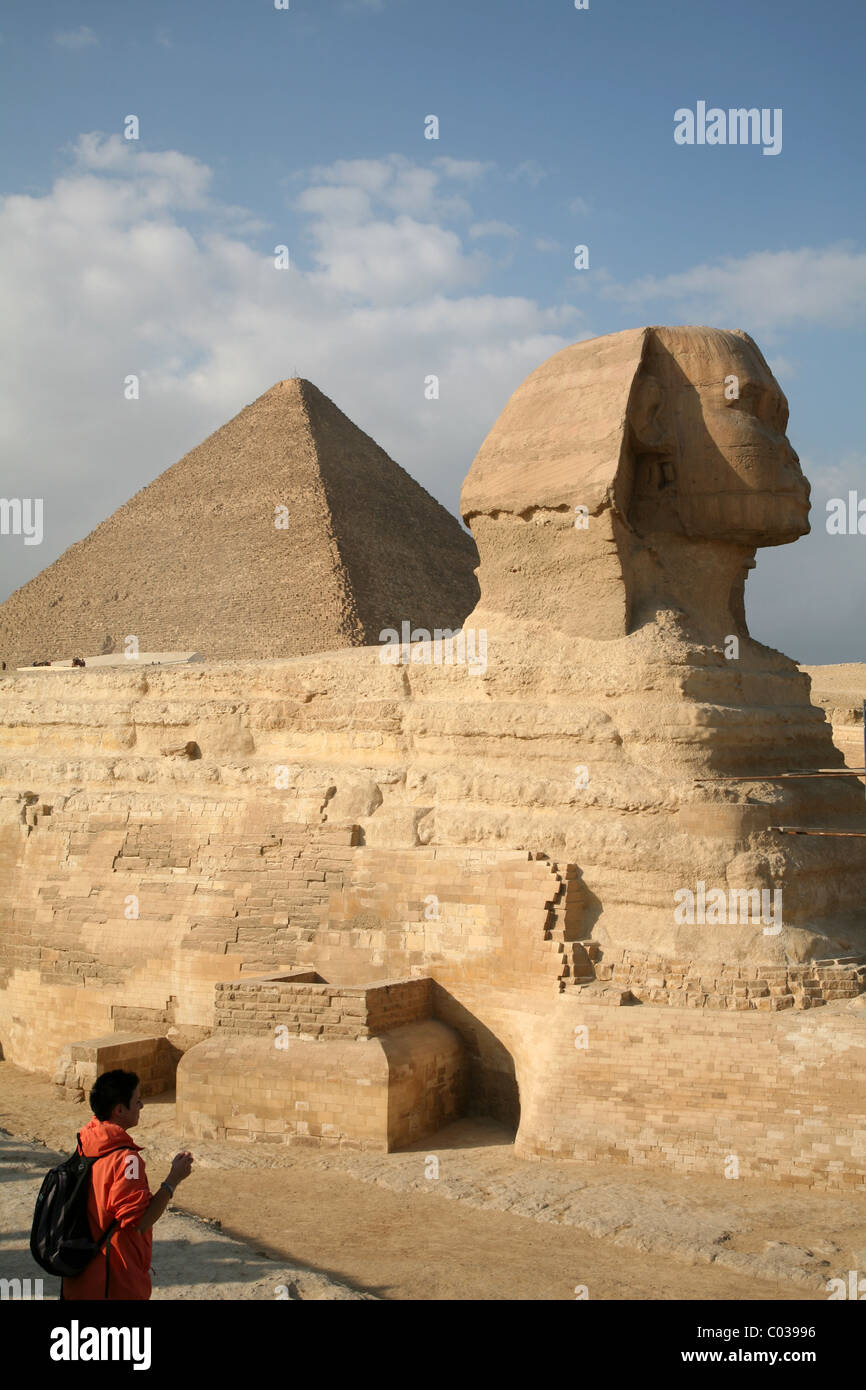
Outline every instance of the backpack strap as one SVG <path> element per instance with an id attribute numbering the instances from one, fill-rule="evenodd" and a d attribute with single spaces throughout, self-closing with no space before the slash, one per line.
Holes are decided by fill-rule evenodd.
<path id="1" fill-rule="evenodd" d="M 119 1222 L 115 1219 L 106 1228 L 96 1242 L 96 1248 L 99 1252 L 107 1238 L 110 1246 L 110 1237 L 119 1226 Z"/>
<path id="2" fill-rule="evenodd" d="M 130 1145 L 119 1145 L 100 1154 L 95 1156 L 84 1155 L 80 1140 L 80 1133 L 76 1133 L 76 1138 L 77 1144 L 76 1151 L 80 1156 L 88 1159 L 91 1165 L 105 1157 L 113 1153 L 121 1151 L 136 1151 L 138 1146 Z"/>
<path id="3" fill-rule="evenodd" d="M 131 1145 L 119 1145 L 93 1157 L 92 1162 L 96 1162 L 105 1157 L 113 1153 L 121 1151 L 137 1151 L 137 1146 Z"/>
<path id="4" fill-rule="evenodd" d="M 105 1277 L 104 1298 L 108 1301 L 109 1293 L 110 1265 L 111 1236 L 109 1236 L 106 1246 Z"/>

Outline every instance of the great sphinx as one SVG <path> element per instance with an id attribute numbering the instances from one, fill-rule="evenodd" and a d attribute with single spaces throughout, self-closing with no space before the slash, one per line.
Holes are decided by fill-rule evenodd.
<path id="1" fill-rule="evenodd" d="M 3 964 L 0 1041 L 23 1065 L 44 1066 L 71 1040 L 146 1025 L 175 1040 L 181 1118 L 188 1134 L 265 1135 L 325 1144 L 374 1140 L 352 1127 L 358 1086 L 381 1096 L 381 1145 L 423 1136 L 464 1107 L 513 1124 L 518 1155 L 614 1156 L 715 1171 L 735 1144 L 746 1172 L 832 1184 L 864 1183 L 863 1063 L 866 1059 L 866 803 L 857 777 L 826 776 L 844 762 L 796 664 L 748 635 L 743 591 L 758 547 L 791 543 L 808 531 L 809 488 L 786 436 L 787 401 L 749 335 L 698 327 L 642 328 L 578 343 L 547 360 L 519 386 L 483 443 L 463 485 L 460 510 L 478 545 L 480 598 L 445 661 L 422 642 L 403 644 L 397 662 L 372 645 L 285 660 L 98 673 L 72 689 L 67 675 L 7 679 L 4 697 L 28 695 L 31 725 L 52 724 L 53 762 L 4 729 L 4 838 L 14 911 Z M 484 633 L 485 663 L 465 661 L 468 632 Z M 73 907 L 56 887 L 58 855 L 69 863 Z M 196 760 L 162 757 L 170 724 L 172 746 L 196 745 Z M 117 930 L 127 894 L 140 896 L 140 918 Z M 678 909 L 689 892 L 709 906 L 690 917 Z M 284 1027 L 292 1046 L 279 1053 L 272 1036 Z M 51 1019 L 32 1029 L 38 999 Z M 820 838 L 786 833 L 820 826 Z"/>
<path id="2" fill-rule="evenodd" d="M 863 788 L 852 779 L 775 780 L 783 772 L 842 768 L 827 725 L 809 700 L 809 682 L 792 661 L 750 638 L 745 618 L 744 587 L 758 547 L 789 543 L 808 532 L 809 488 L 786 434 L 787 401 L 755 343 L 745 333 L 697 328 L 643 328 L 577 344 L 544 362 L 516 391 L 482 446 L 464 484 L 460 508 L 479 546 L 481 601 L 465 623 L 488 629 L 491 690 L 522 679 L 528 708 L 573 703 L 572 751 L 583 774 L 546 847 L 578 863 L 597 912 L 592 933 L 600 942 L 728 963 L 747 958 L 771 962 L 851 954 L 866 947 L 866 919 L 861 909 L 866 857 L 854 840 L 791 841 L 770 826 L 863 827 Z M 783 893 L 784 930 L 679 930 L 670 907 L 675 890 L 695 881 L 720 886 L 773 888 Z M 531 741 L 552 773 L 547 792 L 552 804 L 569 770 L 549 760 L 560 749 Z"/>

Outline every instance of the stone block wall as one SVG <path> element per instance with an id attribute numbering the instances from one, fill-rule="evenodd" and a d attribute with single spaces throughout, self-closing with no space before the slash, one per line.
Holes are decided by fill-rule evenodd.
<path id="1" fill-rule="evenodd" d="M 315 944 L 315 967 L 330 979 L 364 979 L 356 972 L 371 968 L 386 978 L 419 972 L 436 978 L 442 969 L 476 980 L 548 993 L 573 970 L 571 943 L 577 939 L 581 913 L 581 884 L 573 866 L 557 866 L 526 851 L 492 851 L 420 846 L 410 850 L 369 847 L 357 850 L 345 888 L 332 898 L 327 932 L 320 933 Z"/>
<path id="2" fill-rule="evenodd" d="M 478 995 L 462 1002 L 505 1045 L 513 1057 L 522 1110 L 514 1152 L 521 1157 L 560 1157 L 594 1162 L 612 1160 L 724 1177 L 727 1158 L 735 1155 L 740 1178 L 841 1190 L 866 1190 L 866 1009 L 861 1002 L 831 1002 L 821 1009 L 734 1013 L 646 1006 L 607 1007 L 568 990 L 550 1006 L 538 1001 L 485 1003 Z"/>
<path id="3" fill-rule="evenodd" d="M 549 991 L 568 971 L 576 876 L 522 852 L 415 846 L 406 850 L 358 845 L 355 825 L 285 822 L 278 796 L 258 800 L 169 793 L 163 788 L 158 798 L 142 791 L 75 793 L 44 804 L 34 795 L 0 804 L 0 873 L 9 889 L 0 908 L 0 1043 L 6 1056 L 26 1067 L 52 1069 L 67 1043 L 116 1031 L 169 1032 L 183 1048 L 214 1029 L 214 983 L 275 971 L 311 970 L 335 985 L 361 985 L 457 969 L 471 979 L 520 983 L 523 989 Z"/>
<path id="4" fill-rule="evenodd" d="M 332 985 L 325 982 L 314 972 L 296 972 L 278 976 L 258 977 L 216 984 L 215 989 L 214 1021 L 216 1034 L 274 1036 L 277 1028 L 284 1037 L 294 1036 L 305 1039 L 365 1039 L 429 1017 L 431 1012 L 431 980 L 424 978 L 357 986 Z"/>
<path id="5" fill-rule="evenodd" d="M 67 1043 L 116 1031 L 175 1032 L 189 1044 L 212 1030 L 214 981 L 294 964 L 327 924 L 330 898 L 352 856 L 353 828 L 283 823 L 277 803 L 256 805 L 240 799 L 153 797 L 141 792 L 90 795 L 83 793 L 53 799 L 51 806 L 6 798 L 0 808 L 0 875 L 5 886 L 0 912 L 0 1040 L 5 1056 L 25 1066 L 50 1070 Z"/>
<path id="6" fill-rule="evenodd" d="M 333 1037 L 310 1040 L 290 1036 L 277 1045 L 273 1036 L 221 1031 L 186 1052 L 177 1072 L 177 1113 L 183 1136 L 265 1143 L 289 1143 L 319 1148 L 340 1147 L 385 1152 L 425 1138 L 463 1112 L 462 1046 L 455 1032 L 435 1020 L 425 1020 L 367 1039 Z"/>
<path id="7" fill-rule="evenodd" d="M 389 1032 L 430 1016 L 432 1004 L 432 981 L 428 978 L 417 978 L 370 986 L 365 992 L 364 1003 L 368 1026 L 372 1036 Z"/>
<path id="8" fill-rule="evenodd" d="M 605 948 L 594 962 L 594 977 L 629 993 L 640 1002 L 690 1008 L 729 1009 L 737 1011 L 803 1009 L 821 1006 L 836 1000 L 853 999 L 866 990 L 866 954 L 800 964 L 719 966 L 711 969 L 688 960 L 664 960 L 646 953 L 617 951 Z"/>
<path id="9" fill-rule="evenodd" d="M 462 1086 L 469 1107 L 520 1126 L 520 1151 L 668 1163 L 715 1172 L 720 1147 L 741 1142 L 754 1172 L 835 1184 L 864 1170 L 856 1116 L 862 1113 L 863 1015 L 843 1014 L 844 998 L 863 986 L 862 957 L 803 966 L 697 968 L 689 961 L 598 948 L 584 940 L 587 898 L 579 872 L 520 851 L 360 842 L 354 825 L 323 822 L 329 781 L 301 800 L 230 784 L 240 768 L 191 761 L 189 786 L 157 776 L 143 759 L 123 765 L 133 785 L 88 788 L 88 759 L 70 763 L 64 791 L 8 792 L 0 797 L 0 1044 L 12 1060 L 53 1070 L 63 1048 L 81 1038 L 171 1033 L 185 1048 L 215 1031 L 221 1048 L 238 1048 L 238 1063 L 198 1073 L 206 1102 L 194 1099 L 189 1112 L 226 1136 L 289 1136 L 289 1142 L 396 1143 L 430 1108 L 451 1115 Z M 251 1019 L 232 1033 L 228 1007 L 218 1023 L 214 985 L 226 997 L 256 976 L 295 973 L 295 984 L 311 986 L 285 1055 L 275 1050 L 268 992 L 242 1000 Z M 569 1031 L 563 1042 L 557 1009 L 602 1009 L 574 985 L 597 978 L 645 1001 L 637 1008 L 606 1009 L 592 1061 L 575 1080 Z M 395 981 L 434 989 L 434 1019 L 399 1023 L 400 994 L 377 1024 L 367 991 Z M 446 1027 L 400 1063 L 393 1039 L 404 1029 Z M 152 737 L 165 740 L 168 705 L 154 700 Z M 324 1031 L 302 1038 L 301 1016 L 327 1003 L 328 1016 L 302 1022 Z"/>
<path id="10" fill-rule="evenodd" d="M 139 1077 L 141 1097 L 159 1095 L 174 1088 L 176 1069 L 180 1053 L 167 1038 L 116 1032 L 109 1036 L 72 1043 L 62 1053 L 53 1079 L 58 1097 L 70 1101 L 85 1101 L 97 1078 L 106 1072 L 118 1069 L 135 1072 Z"/>

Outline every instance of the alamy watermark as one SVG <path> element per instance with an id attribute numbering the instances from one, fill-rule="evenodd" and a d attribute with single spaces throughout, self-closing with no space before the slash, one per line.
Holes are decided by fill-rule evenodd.
<path id="1" fill-rule="evenodd" d="M 34 1279 L 15 1277 L 10 1279 L 6 1278 L 0 1278 L 0 1301 L 12 1300 L 17 1301 L 22 1300 L 27 1301 L 32 1299 L 38 1301 L 44 1299 L 44 1281 L 40 1276 Z"/>
<path id="2" fill-rule="evenodd" d="M 828 1301 L 848 1300 L 855 1301 L 866 1301 L 866 1277 L 861 1277 L 858 1270 L 848 1270 L 847 1275 L 847 1280 L 838 1277 L 829 1279 L 826 1284 L 828 1295 Z"/>
<path id="3" fill-rule="evenodd" d="M 0 498 L 0 534 L 24 535 L 24 545 L 40 545 L 43 538 L 43 498 Z"/>
<path id="4" fill-rule="evenodd" d="M 487 668 L 487 629 L 436 629 L 432 631 L 422 628 L 412 629 L 410 621 L 403 620 L 400 632 L 393 628 L 380 630 L 379 639 L 381 645 L 379 659 L 384 664 L 468 665 L 471 675 L 484 674 Z"/>
<path id="5" fill-rule="evenodd" d="M 782 889 L 755 889 L 732 888 L 726 891 L 719 888 L 707 890 L 705 881 L 698 880 L 695 892 L 686 887 L 675 891 L 674 922 L 679 925 L 711 924 L 718 925 L 749 923 L 763 924 L 763 935 L 778 935 L 782 928 Z"/>
<path id="6" fill-rule="evenodd" d="M 764 155 L 777 155 L 782 150 L 782 108 L 708 108 L 705 101 L 699 100 L 694 112 L 689 108 L 678 108 L 674 114 L 674 141 L 680 145 L 731 145 L 762 144 Z"/>
<path id="7" fill-rule="evenodd" d="M 829 535 L 866 535 L 866 497 L 860 499 L 856 490 L 849 490 L 847 500 L 840 498 L 829 499 L 826 504 L 827 515 L 826 530 Z"/>

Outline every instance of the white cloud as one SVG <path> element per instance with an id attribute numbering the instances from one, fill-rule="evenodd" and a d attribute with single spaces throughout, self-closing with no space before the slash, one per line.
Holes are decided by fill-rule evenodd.
<path id="1" fill-rule="evenodd" d="M 315 266 L 310 281 L 361 301 L 414 302 L 440 289 L 455 289 L 477 283 L 489 266 L 481 252 L 465 253 L 460 235 L 440 222 L 472 214 L 469 205 L 443 188 L 444 173 L 414 164 L 403 156 L 393 155 L 386 159 L 344 160 L 312 170 L 313 183 L 296 197 L 295 208 L 309 216 L 306 233 Z"/>
<path id="2" fill-rule="evenodd" d="M 812 484 L 813 504 L 829 497 L 847 497 L 849 490 L 858 490 L 862 496 L 864 476 L 866 478 L 866 453 L 853 451 L 844 454 L 839 461 L 814 463 L 807 459 L 801 458 L 801 467 Z"/>
<path id="3" fill-rule="evenodd" d="M 331 183 L 346 183 L 365 188 L 370 194 L 382 191 L 393 176 L 394 169 L 409 166 L 409 161 L 401 156 L 393 156 L 389 159 L 368 159 L 338 160 L 328 166 L 315 166 L 310 172 L 312 178 Z"/>
<path id="4" fill-rule="evenodd" d="M 544 308 L 529 298 L 485 293 L 486 258 L 465 237 L 419 209 L 449 204 L 448 174 L 439 166 L 433 185 L 408 160 L 345 161 L 321 171 L 296 200 L 296 225 L 254 236 L 238 223 L 248 214 L 220 203 L 211 192 L 211 169 L 180 151 L 147 152 L 116 136 L 87 135 L 71 150 L 70 167 L 44 196 L 15 195 L 0 200 L 0 294 L 6 306 L 0 375 L 0 436 L 8 495 L 45 497 L 45 545 L 0 549 L 0 594 L 24 581 L 273 383 L 296 372 L 311 379 L 435 495 L 456 511 L 459 486 L 476 450 L 511 392 L 535 365 L 576 338 L 589 336 L 573 307 Z M 291 245 L 292 270 L 276 271 L 271 248 L 283 240 Z M 141 400 L 124 401 L 123 379 L 133 372 L 141 379 Z M 424 378 L 433 372 L 440 377 L 440 400 L 424 399 Z"/>
<path id="5" fill-rule="evenodd" d="M 120 184 L 92 180 L 88 182 L 75 172 L 62 186 L 82 193 L 86 203 L 98 199 L 100 193 L 116 202 L 118 187 L 141 213 L 159 208 L 202 209 L 208 205 L 208 194 L 213 172 L 199 160 L 176 151 L 154 152 L 139 149 L 137 141 L 127 140 L 117 133 L 106 137 L 99 132 L 81 135 L 72 148 L 77 168 L 100 174 L 119 174 L 124 181 Z"/>
<path id="6" fill-rule="evenodd" d="M 587 200 L 580 196 L 570 199 L 567 205 L 569 213 L 575 217 L 584 217 L 589 215 L 591 211 L 591 207 Z"/>
<path id="7" fill-rule="evenodd" d="M 534 188 L 547 176 L 549 171 L 536 160 L 526 160 L 517 165 L 507 176 L 510 181 L 526 181 Z"/>
<path id="8" fill-rule="evenodd" d="M 732 328 L 750 324 L 750 330 L 770 332 L 800 323 L 837 326 L 863 322 L 866 317 L 866 253 L 854 250 L 848 243 L 832 247 L 753 253 L 741 258 L 726 258 L 716 265 L 700 265 L 668 276 L 649 276 L 625 285 L 609 284 L 602 293 L 623 303 L 639 305 L 662 299 L 679 310 L 685 322 L 728 323 Z"/>
<path id="9" fill-rule="evenodd" d="M 496 167 L 493 161 L 465 160 L 456 159 L 448 156 L 437 156 L 432 163 L 447 177 L 464 180 L 470 182 L 477 180 L 490 170 Z"/>
<path id="10" fill-rule="evenodd" d="M 452 231 L 402 215 L 391 222 L 379 221 L 352 226 L 349 236 L 342 227 L 324 219 L 316 225 L 313 232 L 317 244 L 314 256 L 321 272 L 309 276 L 329 290 L 335 289 L 366 300 L 372 299 L 402 304 L 426 297 L 439 286 L 454 289 L 479 280 L 486 266 L 481 257 L 470 258 L 464 254 L 460 238 Z"/>
<path id="11" fill-rule="evenodd" d="M 468 230 L 469 238 L 476 239 L 487 237 L 500 237 L 508 239 L 513 239 L 519 236 L 518 230 L 512 225 L 501 221 L 491 220 L 483 222 L 471 224 Z"/>
<path id="12" fill-rule="evenodd" d="M 348 185 L 319 185 L 306 189 L 297 199 L 296 206 L 303 211 L 317 215 L 336 224 L 352 225 L 372 219 L 373 209 L 371 198 L 366 188 Z"/>
<path id="13" fill-rule="evenodd" d="M 534 242 L 534 246 L 536 250 L 547 253 L 558 252 L 561 250 L 560 244 L 551 239 L 543 237 L 537 237 Z"/>
<path id="14" fill-rule="evenodd" d="M 764 355 L 773 374 L 781 384 L 794 379 L 798 374 L 798 367 L 796 362 L 792 359 L 779 354 L 771 354 L 765 353 Z"/>
<path id="15" fill-rule="evenodd" d="M 342 188 L 362 191 L 369 197 L 371 213 L 374 204 L 384 211 L 404 213 L 415 216 L 434 216 L 442 220 L 471 215 L 471 207 L 462 196 L 442 191 L 443 180 L 455 176 L 446 168 L 429 168 L 414 164 L 404 156 L 395 154 L 383 159 L 339 160 L 326 167 L 313 167 L 309 176 L 315 181 L 303 196 L 306 210 L 312 210 L 309 196 L 322 186 L 336 185 Z M 457 177 L 466 178 L 467 174 L 461 172 Z"/>
<path id="16" fill-rule="evenodd" d="M 98 35 L 88 26 L 81 26 L 77 29 L 72 31 L 58 31 L 53 34 L 54 43 L 65 48 L 75 50 L 95 45 L 99 43 Z"/>

